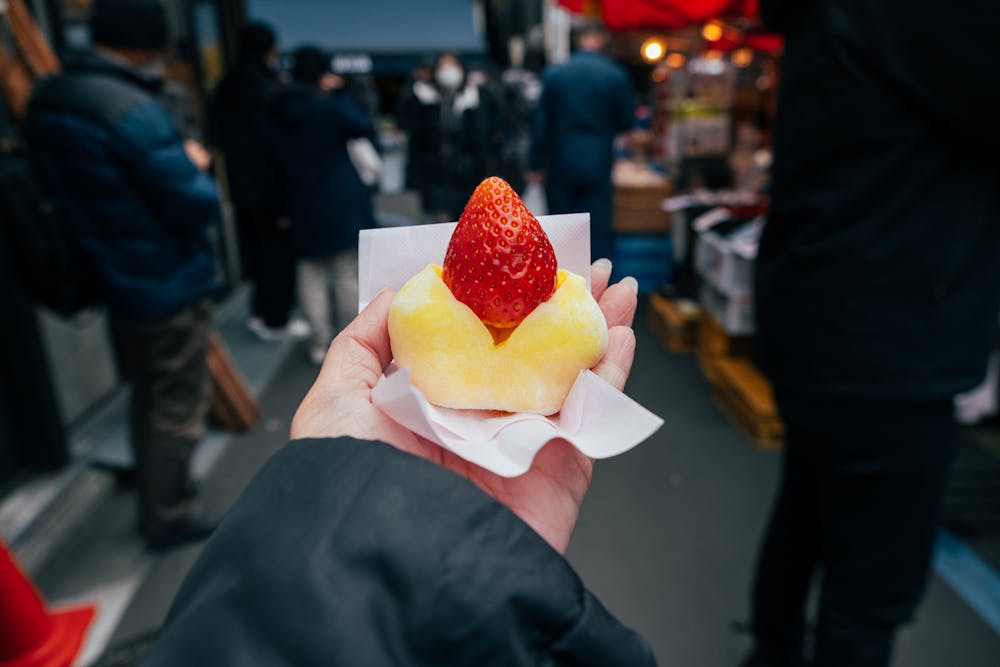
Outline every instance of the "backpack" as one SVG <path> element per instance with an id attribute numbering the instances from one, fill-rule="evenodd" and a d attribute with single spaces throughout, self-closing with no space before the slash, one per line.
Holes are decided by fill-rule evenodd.
<path id="1" fill-rule="evenodd" d="M 25 290 L 34 300 L 64 317 L 71 317 L 86 308 L 101 303 L 102 294 L 98 273 L 80 247 L 70 227 L 70 221 L 56 199 L 47 192 L 29 154 L 25 149 L 16 146 L 0 153 L 0 223 L 15 273 Z"/>

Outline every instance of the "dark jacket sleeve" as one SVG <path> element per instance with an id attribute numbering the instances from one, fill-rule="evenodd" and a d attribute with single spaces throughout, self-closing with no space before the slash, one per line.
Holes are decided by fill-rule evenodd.
<path id="1" fill-rule="evenodd" d="M 146 666 L 203 665 L 398 665 L 437 667 L 480 665 L 577 665 L 641 667 L 655 663 L 648 645 L 637 635 L 619 624 L 584 587 L 566 561 L 518 518 L 465 479 L 438 466 L 379 443 L 342 439 L 293 442 L 269 461 L 238 500 L 203 551 L 180 590 Z"/>
<path id="2" fill-rule="evenodd" d="M 375 143 L 376 138 L 374 125 L 371 119 L 364 111 L 360 105 L 356 102 L 345 92 L 336 92 L 328 100 L 330 107 L 329 121 L 335 130 L 340 132 L 348 139 L 352 139 L 365 137 Z"/>
<path id="3" fill-rule="evenodd" d="M 547 75 L 543 80 L 543 86 L 541 94 L 533 114 L 532 118 L 528 159 L 527 164 L 529 169 L 537 171 L 545 168 L 548 152 L 548 144 L 551 134 L 550 98 L 554 95 L 550 79 Z"/>
<path id="4" fill-rule="evenodd" d="M 130 178 L 151 210 L 156 211 L 158 221 L 178 234 L 196 235 L 218 216 L 219 199 L 215 183 L 209 175 L 197 169 L 188 158 L 184 150 L 182 140 L 165 109 L 157 103 L 148 103 L 137 107 L 121 120 L 116 129 L 118 140 L 116 147 L 122 153 Z"/>

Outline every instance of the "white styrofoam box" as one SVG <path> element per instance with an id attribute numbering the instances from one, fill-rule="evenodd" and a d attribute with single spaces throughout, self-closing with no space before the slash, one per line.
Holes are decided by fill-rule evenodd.
<path id="1" fill-rule="evenodd" d="M 726 333 L 732 336 L 746 336 L 753 335 L 756 330 L 756 325 L 754 303 L 754 296 L 752 290 L 739 291 L 727 294 L 715 288 L 707 282 L 703 282 L 700 288 L 700 301 L 702 305 L 720 324 Z"/>

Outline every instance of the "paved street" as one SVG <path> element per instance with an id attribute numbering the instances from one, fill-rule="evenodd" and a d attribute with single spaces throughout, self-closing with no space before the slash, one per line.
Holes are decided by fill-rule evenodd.
<path id="1" fill-rule="evenodd" d="M 707 667 L 734 667 L 749 645 L 745 630 L 747 592 L 758 540 L 776 480 L 779 455 L 757 450 L 735 430 L 713 403 L 693 357 L 666 352 L 649 333 L 640 314 L 638 330 L 639 353 L 627 392 L 667 421 L 657 435 L 633 451 L 599 465 L 568 555 L 587 583 L 611 610 L 650 639 L 662 664 Z M 135 514 L 130 490 L 119 487 L 45 567 L 37 579 L 50 601 L 103 600 L 101 621 L 92 633 L 88 661 L 110 646 L 103 665 L 134 665 L 165 616 L 171 599 L 199 549 L 195 545 L 158 558 L 146 551 L 135 533 Z M 291 414 L 316 375 L 300 348 L 281 350 L 282 360 L 261 395 L 265 418 L 253 432 L 233 437 L 202 478 L 203 495 L 217 508 L 232 502 L 263 461 L 284 443 Z M 939 667 L 948 663 L 968 667 L 995 667 L 1000 650 L 1000 637 L 941 577 L 935 577 L 917 622 L 902 635 L 895 664 L 899 667 Z M 977 537 L 985 554 L 996 547 L 995 533 Z M 267 344 L 254 342 L 267 355 Z"/>

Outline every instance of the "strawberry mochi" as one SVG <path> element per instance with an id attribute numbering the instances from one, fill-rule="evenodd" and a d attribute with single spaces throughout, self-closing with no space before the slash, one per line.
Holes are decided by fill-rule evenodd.
<path id="1" fill-rule="evenodd" d="M 597 364 L 607 347 L 607 324 L 583 277 L 557 268 L 554 250 L 540 225 L 505 181 L 496 177 L 487 179 L 477 188 L 460 218 L 447 249 L 443 267 L 430 265 L 411 279 L 397 294 L 390 309 L 389 330 L 393 354 L 398 366 L 409 369 L 411 382 L 432 403 L 443 407 L 551 414 L 557 413 L 580 372 Z"/>

